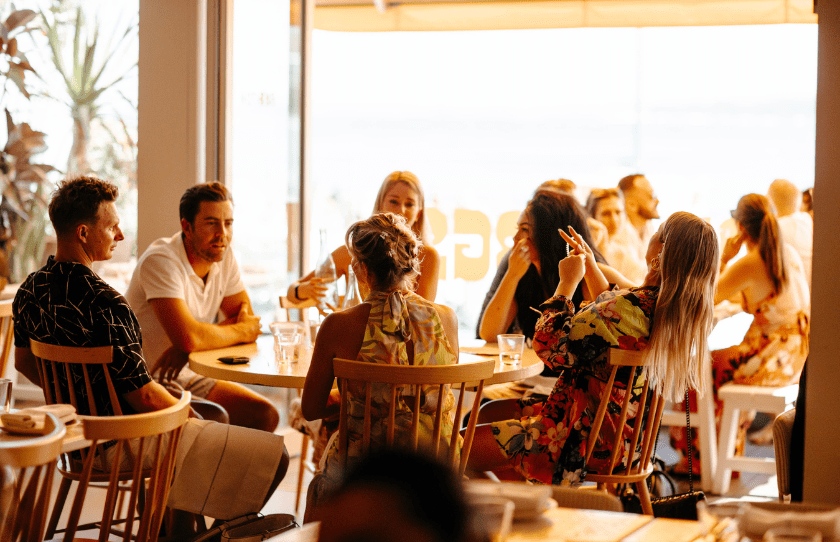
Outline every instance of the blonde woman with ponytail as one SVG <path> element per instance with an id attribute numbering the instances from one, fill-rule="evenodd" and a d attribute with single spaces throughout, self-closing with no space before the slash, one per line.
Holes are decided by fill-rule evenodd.
<path id="1" fill-rule="evenodd" d="M 576 484 L 584 481 L 587 467 L 582 459 L 585 444 L 603 389 L 611 371 L 607 358 L 609 348 L 645 350 L 651 362 L 645 373 L 636 380 L 630 393 L 640 395 L 645 378 L 668 399 L 678 400 L 688 388 L 703 390 L 701 366 L 708 356 L 707 339 L 712 326 L 714 287 L 719 267 L 718 240 L 713 228 L 705 221 L 689 213 L 679 212 L 668 218 L 650 240 L 646 256 L 648 271 L 642 287 L 625 290 L 610 290 L 595 261 L 593 252 L 574 230 L 562 234 L 574 251 L 558 264 L 560 279 L 554 296 L 541 305 L 542 315 L 536 325 L 534 348 L 546 365 L 561 372 L 548 400 L 539 404 L 523 404 L 515 418 L 478 426 L 470 458 L 470 467 L 479 471 L 493 470 L 502 477 L 520 476 L 534 482 L 557 485 Z M 615 437 L 620 407 L 608 411 L 590 466 L 600 467 Z M 576 313 L 570 299 L 582 278 L 591 294 L 597 294 L 596 300 Z M 633 411 L 621 431 L 627 452 L 638 413 Z M 630 404 L 639 404 L 637 396 Z M 614 397 L 619 404 L 624 397 Z"/>
<path id="2" fill-rule="evenodd" d="M 740 304 L 745 312 L 755 316 L 741 344 L 712 352 L 713 389 L 716 406 L 716 419 L 719 427 L 722 405 L 717 398 L 717 390 L 727 382 L 752 385 L 779 386 L 797 382 L 808 353 L 810 295 L 801 259 L 793 247 L 785 243 L 771 202 L 763 195 L 749 194 L 741 198 L 732 216 L 737 221 L 738 233 L 726 241 L 721 257 L 721 271 L 715 295 L 715 304 L 727 300 Z M 687 472 L 685 429 L 671 428 L 671 444 L 684 455 L 674 469 L 678 472 Z M 736 454 L 743 453 L 746 431 L 754 416 L 744 412 L 737 440 Z M 693 470 L 700 473 L 699 447 L 694 446 Z M 745 256 L 732 262 L 743 245 L 747 246 Z"/>

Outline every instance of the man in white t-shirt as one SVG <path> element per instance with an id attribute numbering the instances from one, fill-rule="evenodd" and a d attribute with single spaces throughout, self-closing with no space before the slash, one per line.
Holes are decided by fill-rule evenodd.
<path id="1" fill-rule="evenodd" d="M 810 288 L 811 282 L 812 254 L 813 246 L 813 220 L 810 214 L 800 210 L 802 198 L 800 190 L 790 181 L 783 179 L 776 179 L 770 185 L 767 196 L 773 203 L 777 212 L 779 226 L 782 232 L 784 242 L 792 245 L 801 258 L 808 283 Z"/>
<path id="2" fill-rule="evenodd" d="M 260 319 L 253 314 L 248 294 L 240 277 L 238 265 L 230 248 L 233 220 L 233 208 L 231 194 L 220 182 L 194 185 L 182 196 L 179 208 L 182 230 L 171 237 L 159 239 L 152 243 L 140 258 L 131 280 L 126 296 L 140 323 L 145 354 L 154 375 L 162 381 L 173 380 L 195 395 L 219 404 L 227 410 L 232 424 L 273 432 L 279 422 L 279 413 L 269 400 L 246 387 L 232 382 L 219 381 L 196 374 L 186 366 L 189 352 L 213 349 L 255 341 L 260 332 Z"/>

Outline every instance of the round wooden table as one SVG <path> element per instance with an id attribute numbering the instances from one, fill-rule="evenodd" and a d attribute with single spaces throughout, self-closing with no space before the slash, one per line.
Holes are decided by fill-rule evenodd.
<path id="1" fill-rule="evenodd" d="M 296 363 L 284 365 L 280 371 L 275 363 L 273 339 L 272 335 L 261 335 L 255 343 L 244 344 L 212 350 L 190 353 L 189 358 L 189 366 L 194 372 L 213 378 L 241 383 L 288 388 L 303 388 L 310 363 L 312 353 L 311 349 L 300 348 L 300 360 Z M 470 342 L 460 348 L 459 363 L 472 363 L 494 358 L 496 362 L 495 375 L 484 383 L 488 385 L 521 380 L 540 374 L 544 365 L 532 349 L 525 349 L 520 366 L 500 366 L 497 347 L 494 343 Z M 226 356 L 244 356 L 250 358 L 250 363 L 238 365 L 230 365 L 222 363 L 217 359 Z"/>

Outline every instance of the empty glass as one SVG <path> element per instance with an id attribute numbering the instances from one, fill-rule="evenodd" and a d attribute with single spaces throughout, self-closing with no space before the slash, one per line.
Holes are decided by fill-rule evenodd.
<path id="1" fill-rule="evenodd" d="M 519 366 L 521 363 L 521 359 L 524 349 L 525 336 L 522 334 L 501 334 L 496 336 L 499 350 L 499 356 L 501 365 L 506 366 Z"/>
<path id="2" fill-rule="evenodd" d="M 278 365 L 297 362 L 299 357 L 297 351 L 303 335 L 301 325 L 294 322 L 275 322 L 269 325 L 274 337 L 275 361 Z"/>

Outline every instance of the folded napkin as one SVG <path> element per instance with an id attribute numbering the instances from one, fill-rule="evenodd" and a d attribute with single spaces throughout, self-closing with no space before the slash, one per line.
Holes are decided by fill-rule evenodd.
<path id="1" fill-rule="evenodd" d="M 45 423 L 45 416 L 43 413 L 39 414 L 29 414 L 22 411 L 17 413 L 5 413 L 0 416 L 0 422 L 2 422 L 4 428 L 12 432 L 15 430 L 37 431 L 39 429 L 43 430 Z"/>

